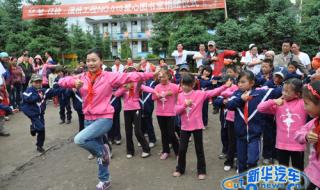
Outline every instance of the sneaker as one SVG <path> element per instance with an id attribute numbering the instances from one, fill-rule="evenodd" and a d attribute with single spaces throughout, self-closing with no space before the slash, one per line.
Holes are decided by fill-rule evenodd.
<path id="1" fill-rule="evenodd" d="M 225 159 L 226 157 L 226 155 L 222 153 L 223 154 L 221 154 L 217 157 L 220 159 Z"/>
<path id="2" fill-rule="evenodd" d="M 115 140 L 115 144 L 117 145 L 121 145 L 121 140 Z"/>
<path id="3" fill-rule="evenodd" d="M 62 121 L 58 124 L 61 125 L 65 123 L 65 121 Z"/>
<path id="4" fill-rule="evenodd" d="M 89 154 L 88 159 L 90 160 L 92 160 L 96 157 L 91 154 Z"/>
<path id="5" fill-rule="evenodd" d="M 150 156 L 151 154 L 146 152 L 142 152 L 141 156 L 142 158 L 146 158 Z"/>
<path id="6" fill-rule="evenodd" d="M 231 170 L 232 167 L 228 165 L 225 165 L 224 167 L 224 171 L 226 171 L 226 172 Z"/>
<path id="7" fill-rule="evenodd" d="M 146 133 L 145 132 L 144 137 L 148 137 L 148 134 Z"/>
<path id="8" fill-rule="evenodd" d="M 169 154 L 167 153 L 161 153 L 160 158 L 160 160 L 166 160 L 169 156 Z"/>
<path id="9" fill-rule="evenodd" d="M 174 177 L 180 177 L 181 175 L 181 173 L 176 171 L 171 175 Z"/>
<path id="10" fill-rule="evenodd" d="M 206 177 L 206 175 L 204 174 L 199 174 L 198 177 L 199 180 L 204 180 Z"/>
<path id="11" fill-rule="evenodd" d="M 108 145 L 106 144 L 104 144 L 103 147 L 104 153 L 103 158 L 103 162 L 108 165 L 109 165 L 111 157 L 110 149 Z"/>
<path id="12" fill-rule="evenodd" d="M 102 182 L 100 181 L 96 186 L 96 190 L 106 190 L 110 189 L 111 185 L 111 182 L 110 181 Z"/>
<path id="13" fill-rule="evenodd" d="M 139 143 L 136 145 L 139 147 L 141 147 L 141 144 Z"/>
<path id="14" fill-rule="evenodd" d="M 7 116 L 4 117 L 5 121 L 9 121 L 11 119 Z"/>
<path id="15" fill-rule="evenodd" d="M 128 159 L 130 159 L 134 156 L 131 154 L 127 154 L 126 157 Z"/>
<path id="16" fill-rule="evenodd" d="M 71 120 L 67 120 L 66 124 L 70 124 L 71 122 Z"/>
<path id="17" fill-rule="evenodd" d="M 41 153 L 44 153 L 46 151 L 42 148 L 44 147 L 37 146 L 37 151 Z"/>
<path id="18" fill-rule="evenodd" d="M 149 144 L 149 148 L 154 148 L 155 147 L 155 143 L 150 142 Z"/>
<path id="19" fill-rule="evenodd" d="M 5 132 L 7 131 L 2 131 L 1 133 L 0 131 L 0 136 L 6 137 L 11 135 L 9 134 L 11 133 Z"/>
<path id="20" fill-rule="evenodd" d="M 270 159 L 264 159 L 262 163 L 264 164 L 262 165 L 268 165 L 272 164 L 272 160 Z"/>

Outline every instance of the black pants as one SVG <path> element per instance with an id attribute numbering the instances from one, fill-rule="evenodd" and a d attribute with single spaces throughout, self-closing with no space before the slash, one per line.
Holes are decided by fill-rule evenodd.
<path id="1" fill-rule="evenodd" d="M 269 123 L 265 125 L 263 129 L 263 151 L 262 155 L 264 159 L 269 159 L 276 158 L 276 152 L 277 152 L 275 147 L 276 139 L 276 129 L 275 124 L 276 126 L 275 122 L 274 125 L 270 125 Z"/>
<path id="2" fill-rule="evenodd" d="M 178 140 L 174 133 L 175 129 L 175 116 L 157 116 L 159 126 L 161 131 L 162 147 L 162 153 L 170 153 L 170 149 L 169 144 L 172 144 L 172 147 L 176 155 L 178 155 L 178 153 L 179 145 Z"/>
<path id="3" fill-rule="evenodd" d="M 288 166 L 289 168 L 289 162 L 291 157 L 291 162 L 293 167 L 302 171 L 304 170 L 304 151 L 290 151 L 277 149 L 277 155 L 278 161 L 280 165 Z"/>
<path id="4" fill-rule="evenodd" d="M 84 115 L 82 111 L 77 111 L 79 123 L 79 132 L 84 129 Z"/>
<path id="5" fill-rule="evenodd" d="M 134 155 L 134 146 L 132 137 L 133 135 L 133 126 L 134 124 L 134 129 L 135 135 L 139 143 L 141 144 L 143 151 L 149 153 L 150 151 L 149 145 L 148 144 L 142 132 L 141 127 L 141 110 L 132 110 L 128 111 L 124 111 L 125 127 L 126 136 L 127 154 L 131 154 Z"/>
<path id="6" fill-rule="evenodd" d="M 121 140 L 120 123 L 120 112 L 114 112 L 112 128 L 111 129 L 108 133 L 109 140 L 112 141 L 116 140 L 119 141 Z"/>
<path id="7" fill-rule="evenodd" d="M 223 154 L 227 154 L 229 145 L 228 144 L 229 141 L 228 136 L 228 129 L 226 123 L 224 110 L 221 109 L 220 115 L 221 129 L 220 133 L 221 137 L 222 147 L 222 152 Z"/>
<path id="8" fill-rule="evenodd" d="M 208 113 L 209 99 L 206 99 L 203 104 L 202 113 L 202 118 L 204 125 L 204 126 L 208 126 Z"/>
<path id="9" fill-rule="evenodd" d="M 21 100 L 21 96 L 22 84 L 14 84 L 12 89 L 11 90 L 10 97 L 11 105 L 15 108 L 19 108 L 20 106 Z"/>
<path id="10" fill-rule="evenodd" d="M 200 130 L 188 131 L 181 130 L 180 137 L 180 142 L 178 158 L 178 164 L 176 168 L 176 171 L 181 173 L 182 175 L 185 171 L 186 163 L 186 155 L 188 147 L 189 139 L 191 135 L 192 134 L 193 134 L 196 153 L 197 159 L 197 167 L 198 175 L 201 174 L 206 174 L 206 166 L 204 150 L 203 145 L 203 131 L 201 128 Z"/>
<path id="11" fill-rule="evenodd" d="M 236 138 L 234 128 L 234 122 L 228 121 L 226 119 L 226 126 L 228 129 L 228 143 L 227 160 L 225 161 L 225 165 L 232 166 L 233 166 L 234 162 L 234 158 L 236 153 Z"/>
<path id="12" fill-rule="evenodd" d="M 150 115 L 143 115 L 142 118 L 142 130 L 143 134 L 147 133 L 149 138 L 149 142 L 155 143 L 156 142 L 156 138 L 153 124 L 152 119 L 152 114 Z"/>
<path id="13" fill-rule="evenodd" d="M 60 113 L 59 111 L 61 121 L 65 121 L 66 117 L 65 111 L 66 112 L 67 110 L 67 119 L 69 122 L 72 118 L 72 113 L 70 103 L 70 99 L 68 100 L 61 100 L 59 101 L 60 109 Z"/>
<path id="14" fill-rule="evenodd" d="M 310 184 L 308 186 L 306 190 L 316 190 L 316 188 L 320 189 L 320 187 L 318 187 L 314 184 L 310 182 Z"/>
<path id="15" fill-rule="evenodd" d="M 37 140 L 36 145 L 40 147 L 43 147 L 45 139 L 45 124 L 44 115 L 40 115 L 32 117 L 31 118 L 31 128 L 36 132 L 37 136 Z"/>

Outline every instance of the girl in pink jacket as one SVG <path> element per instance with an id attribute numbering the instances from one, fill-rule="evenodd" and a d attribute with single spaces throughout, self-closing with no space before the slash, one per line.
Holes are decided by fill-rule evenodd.
<path id="1" fill-rule="evenodd" d="M 152 95 L 152 99 L 156 102 L 156 114 L 161 133 L 162 145 L 162 151 L 160 157 L 161 160 L 164 160 L 168 158 L 170 151 L 169 143 L 171 144 L 176 156 L 178 153 L 178 149 L 179 147 L 178 140 L 174 133 L 175 122 L 175 118 L 176 114 L 175 111 L 175 107 L 177 95 L 179 91 L 179 86 L 170 82 L 171 76 L 172 78 L 170 71 L 165 67 L 163 67 L 160 72 L 159 79 L 160 83 L 156 86 Z"/>
<path id="2" fill-rule="evenodd" d="M 303 107 L 303 99 L 301 98 L 303 85 L 301 80 L 293 78 L 286 81 L 283 87 L 282 92 L 282 97 L 278 99 L 271 99 L 267 101 L 263 102 L 258 105 L 258 111 L 262 113 L 271 114 L 275 115 L 277 131 L 276 132 L 276 138 L 277 158 L 280 165 L 284 165 L 289 167 L 289 162 L 291 158 L 292 166 L 303 172 L 304 166 L 304 156 L 305 146 L 295 141 L 294 138 L 296 132 L 301 129 L 301 126 L 305 125 L 307 120 L 307 114 Z"/>
<path id="3" fill-rule="evenodd" d="M 174 177 L 178 177 L 185 173 L 186 159 L 186 154 L 190 136 L 193 134 L 197 158 L 198 179 L 201 180 L 205 179 L 206 170 L 205 157 L 203 147 L 203 139 L 202 132 L 204 128 L 204 124 L 202 118 L 202 110 L 203 104 L 206 99 L 211 98 L 219 95 L 223 91 L 230 87 L 232 83 L 230 80 L 224 85 L 220 87 L 213 90 L 204 91 L 198 90 L 193 90 L 195 82 L 195 78 L 190 74 L 186 74 L 182 76 L 181 84 L 183 92 L 178 95 L 177 103 L 175 107 L 176 111 L 181 117 L 181 126 L 180 139 L 178 159 L 178 164 L 176 170 L 173 174 Z"/>
<path id="4" fill-rule="evenodd" d="M 115 73 L 102 71 L 103 60 L 101 51 L 94 49 L 88 52 L 86 61 L 89 71 L 77 76 L 70 76 L 59 80 L 59 86 L 67 88 L 75 88 L 79 89 L 83 102 L 83 112 L 85 116 L 85 128 L 75 136 L 74 141 L 75 143 L 88 151 L 97 158 L 98 170 L 99 168 L 98 177 L 100 181 L 96 186 L 96 190 L 106 190 L 110 188 L 111 184 L 109 170 L 110 152 L 109 147 L 105 144 L 103 144 L 103 136 L 112 128 L 114 109 L 110 103 L 112 96 L 112 89 L 131 82 L 136 82 L 153 78 L 154 73 L 139 73 L 135 72 L 129 73 Z"/>
<path id="5" fill-rule="evenodd" d="M 145 158 L 150 156 L 150 149 L 148 143 L 145 138 L 142 132 L 141 125 L 141 108 L 139 100 L 140 96 L 140 88 L 137 82 L 133 82 L 135 83 L 130 83 L 126 84 L 117 90 L 114 94 L 115 97 L 118 97 L 123 96 L 124 106 L 123 105 L 124 113 L 125 128 L 126 136 L 126 141 L 127 153 L 126 157 L 129 159 L 133 157 L 135 151 L 134 150 L 134 146 L 132 138 L 133 125 L 134 125 L 134 129 L 135 135 L 138 141 L 141 145 L 143 150 L 141 157 Z M 135 68 L 133 67 L 129 67 L 124 71 L 127 72 L 136 72 Z"/>
<path id="6" fill-rule="evenodd" d="M 304 102 L 304 107 L 307 112 L 310 116 L 315 118 L 309 122 L 298 131 L 296 133 L 295 139 L 303 145 L 310 143 L 310 149 L 311 147 L 310 154 L 308 164 L 304 171 L 306 175 L 310 181 L 310 183 L 307 188 L 307 190 L 313 190 L 320 189 L 320 130 L 320 125 L 319 121 L 320 111 L 320 81 L 315 81 L 303 87 L 302 95 Z"/>

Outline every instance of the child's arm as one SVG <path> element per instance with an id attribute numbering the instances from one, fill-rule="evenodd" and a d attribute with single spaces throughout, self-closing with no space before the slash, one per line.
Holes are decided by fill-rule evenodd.
<path id="1" fill-rule="evenodd" d="M 307 142 L 308 135 L 311 131 L 312 133 L 312 129 L 314 126 L 315 119 L 314 119 L 310 121 L 305 125 L 298 131 L 296 131 L 295 135 L 295 139 L 298 143 L 302 144 L 306 144 L 308 141 Z"/>
<path id="2" fill-rule="evenodd" d="M 113 87 L 118 87 L 125 84 L 132 82 L 147 81 L 145 80 L 151 79 L 154 77 L 154 73 L 149 72 L 147 73 L 136 72 L 126 73 L 113 73 L 109 72 L 109 73 L 105 75 L 107 81 L 108 79 Z"/>
<path id="3" fill-rule="evenodd" d="M 214 107 L 221 108 L 224 104 L 224 98 L 221 96 L 219 96 L 215 98 L 213 102 Z"/>
<path id="4" fill-rule="evenodd" d="M 4 110 L 6 113 L 11 114 L 14 112 L 17 112 L 16 109 L 12 109 L 11 107 L 1 104 L 0 105 L 0 110 Z"/>
<path id="5" fill-rule="evenodd" d="M 259 104 L 257 108 L 258 111 L 262 113 L 270 114 L 275 115 L 277 109 L 277 105 L 276 101 L 278 100 L 271 99 L 269 100 L 268 100 Z"/>
<path id="6" fill-rule="evenodd" d="M 185 111 L 187 107 L 191 107 L 192 105 L 192 100 L 187 100 L 185 101 L 179 100 L 177 104 L 175 106 L 176 114 L 180 115 L 181 114 Z"/>
<path id="7" fill-rule="evenodd" d="M 245 101 L 244 100 L 243 101 L 241 97 L 242 93 L 240 91 L 236 91 L 231 98 L 229 98 L 227 103 L 226 106 L 227 109 L 234 111 L 238 108 L 242 108 L 244 105 Z"/>
<path id="8" fill-rule="evenodd" d="M 119 97 L 123 95 L 127 90 L 125 87 L 121 87 L 117 89 L 113 94 L 115 97 Z"/>
<path id="9" fill-rule="evenodd" d="M 155 90 L 154 89 L 150 87 L 145 85 L 141 85 L 141 90 L 144 92 L 151 93 L 155 93 Z"/>
<path id="10" fill-rule="evenodd" d="M 80 76 L 74 76 L 76 77 L 68 76 L 67 77 L 61 78 L 58 82 L 59 86 L 63 88 L 76 88 L 76 81 L 79 80 L 80 80 Z"/>
<path id="11" fill-rule="evenodd" d="M 205 91 L 205 97 L 206 99 L 209 98 L 220 95 L 223 91 L 230 87 L 231 87 L 232 84 L 231 80 L 229 80 L 225 83 L 227 84 L 225 84 L 220 87 L 213 89 L 214 90 Z"/>
<path id="12" fill-rule="evenodd" d="M 225 98 L 227 98 L 231 97 L 233 93 L 239 89 L 240 88 L 236 85 L 232 85 L 232 86 L 221 93 L 221 96 Z"/>

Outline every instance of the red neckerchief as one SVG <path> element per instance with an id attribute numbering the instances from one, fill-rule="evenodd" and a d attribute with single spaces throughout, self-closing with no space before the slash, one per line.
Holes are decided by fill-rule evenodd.
<path id="1" fill-rule="evenodd" d="M 249 120 L 248 122 L 249 115 L 249 106 L 248 106 L 250 99 L 251 101 L 253 97 L 251 96 L 249 96 L 247 101 L 245 102 L 244 109 L 244 119 L 247 126 L 248 126 L 248 125 Z"/>
<path id="2" fill-rule="evenodd" d="M 116 70 L 118 73 L 119 70 L 119 66 L 121 65 L 116 65 Z"/>
<path id="3" fill-rule="evenodd" d="M 318 135 L 318 141 L 314 146 L 314 147 L 316 151 L 316 154 L 318 161 L 320 157 L 320 128 L 319 117 L 317 120 L 316 118 L 315 125 L 316 126 L 313 130 L 313 132 Z"/>
<path id="4" fill-rule="evenodd" d="M 133 98 L 134 96 L 134 85 L 132 85 L 129 89 L 129 97 Z"/>
<path id="5" fill-rule="evenodd" d="M 95 82 L 96 79 L 102 74 L 102 70 L 100 69 L 96 72 L 98 73 L 93 74 L 90 72 L 88 72 L 87 76 L 88 76 L 90 81 L 88 85 L 88 95 L 86 101 L 87 99 L 87 104 L 91 104 L 94 94 L 93 86 Z"/>

